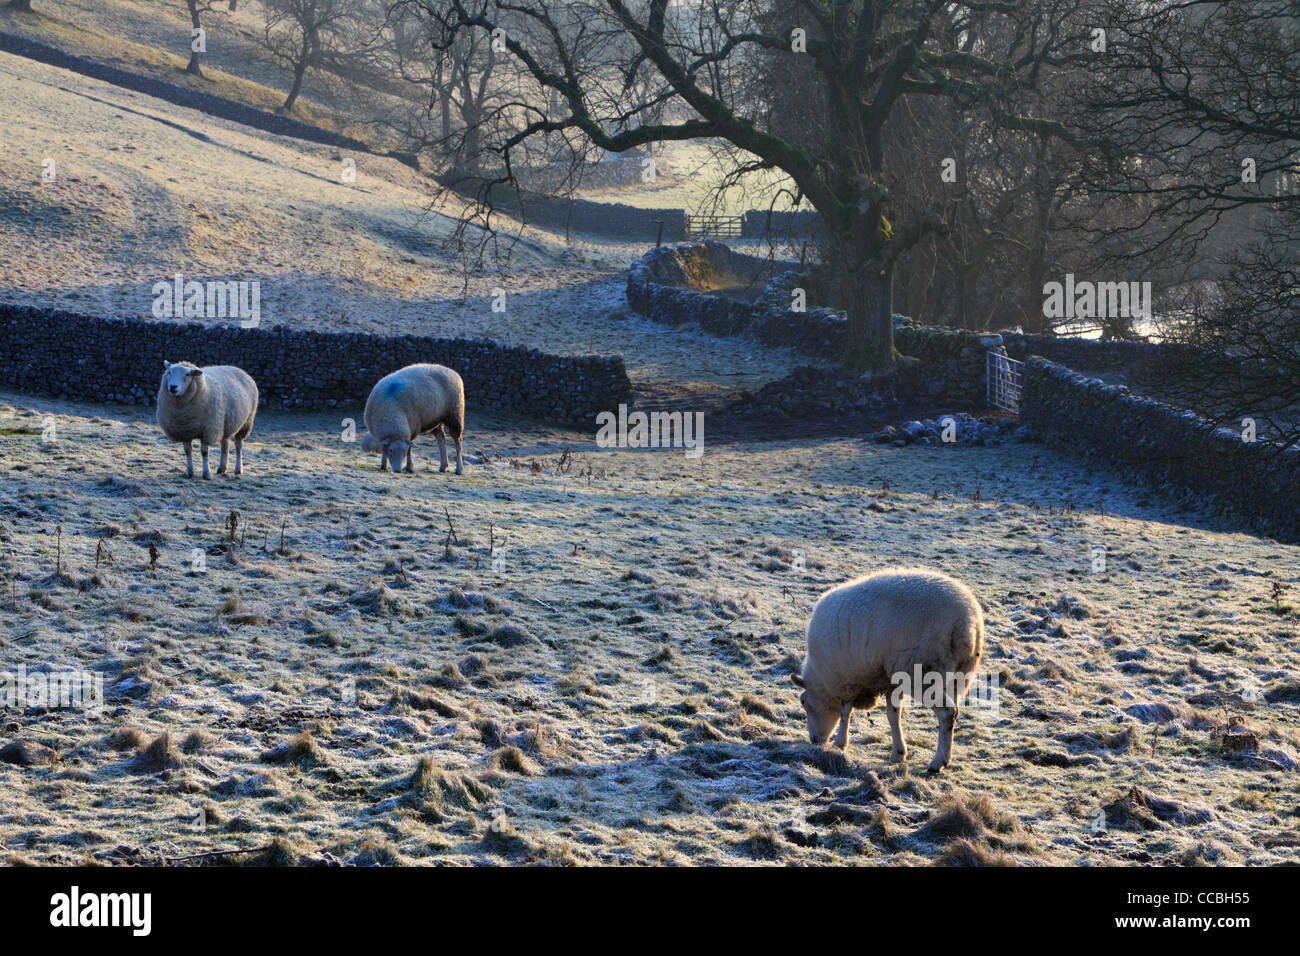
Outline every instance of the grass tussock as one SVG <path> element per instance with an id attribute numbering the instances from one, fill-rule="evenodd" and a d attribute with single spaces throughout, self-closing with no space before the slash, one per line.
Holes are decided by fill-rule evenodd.
<path id="1" fill-rule="evenodd" d="M 179 749 L 174 742 L 170 731 L 165 731 L 137 753 L 134 763 L 136 769 L 146 772 L 158 772 L 176 769 L 184 765 L 184 759 Z"/>
<path id="2" fill-rule="evenodd" d="M 291 867 L 299 865 L 299 856 L 283 837 L 275 837 L 262 852 L 251 856 L 246 861 L 248 865 L 271 867 Z"/>
<path id="3" fill-rule="evenodd" d="M 737 851 L 750 858 L 761 860 L 779 860 L 783 855 L 782 844 L 775 830 L 770 827 L 761 827 L 751 832 L 744 838 L 735 844 Z"/>
<path id="4" fill-rule="evenodd" d="M 419 801 L 419 808 L 425 817 L 439 823 L 456 812 L 471 812 L 476 810 L 492 797 L 491 788 L 466 774 L 442 769 L 436 763 L 432 755 L 425 755 L 419 759 L 415 769 L 407 782 L 407 788 Z"/>
<path id="5" fill-rule="evenodd" d="M 113 730 L 102 738 L 102 745 L 116 751 L 138 751 L 144 747 L 147 739 L 144 733 L 136 727 L 121 727 Z"/>
<path id="6" fill-rule="evenodd" d="M 401 866 L 404 860 L 388 841 L 380 839 L 366 839 L 362 844 L 351 862 L 358 866 Z"/>
<path id="7" fill-rule="evenodd" d="M 917 840 L 928 843 L 950 844 L 962 840 L 999 847 L 1022 841 L 1025 834 L 1024 829 L 1016 818 L 996 808 L 988 793 L 968 794 L 956 793 L 942 801 L 935 816 L 914 834 Z"/>
<path id="8" fill-rule="evenodd" d="M 541 768 L 522 751 L 519 747 L 512 744 L 501 748 L 488 755 L 488 765 L 490 769 L 520 774 L 526 776 L 537 776 L 541 774 Z"/>
<path id="9" fill-rule="evenodd" d="M 532 644 L 540 643 L 534 634 L 522 625 L 512 622 L 504 622 L 492 630 L 484 637 L 485 641 L 495 644 L 504 648 L 512 648 Z"/>
<path id="10" fill-rule="evenodd" d="M 261 754 L 260 759 L 263 763 L 282 764 L 297 764 L 301 766 L 310 766 L 325 763 L 325 755 L 309 731 L 303 731 L 292 738 Z"/>
<path id="11" fill-rule="evenodd" d="M 990 847 L 966 838 L 959 838 L 948 844 L 936 861 L 936 865 L 953 866 L 1012 866 L 1017 865 L 1016 859 L 1004 850 Z"/>
<path id="12" fill-rule="evenodd" d="M 14 741 L 0 748 L 0 762 L 26 767 L 48 765 L 58 762 L 59 758 L 57 751 L 38 743 L 21 741 Z"/>
<path id="13" fill-rule="evenodd" d="M 676 658 L 676 653 L 671 647 L 659 642 L 643 662 L 645 666 L 656 667 L 663 666 L 672 663 Z"/>
<path id="14" fill-rule="evenodd" d="M 389 705 L 408 707 L 416 711 L 431 711 L 444 718 L 455 719 L 463 719 L 466 715 L 464 711 L 453 705 L 442 696 L 427 692 L 415 691 L 394 692 Z"/>

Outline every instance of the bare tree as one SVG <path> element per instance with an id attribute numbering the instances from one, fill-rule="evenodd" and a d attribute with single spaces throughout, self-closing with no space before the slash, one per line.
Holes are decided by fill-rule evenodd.
<path id="1" fill-rule="evenodd" d="M 197 0 L 185 0 L 190 17 L 193 32 L 202 30 L 201 13 L 212 12 L 214 8 L 212 2 L 202 3 Z M 196 48 L 196 38 L 192 32 L 190 46 L 190 58 L 186 68 L 187 73 L 202 77 L 201 58 L 202 51 Z M 230 9 L 234 10 L 232 4 Z"/>
<path id="2" fill-rule="evenodd" d="M 278 62 L 292 74 L 291 86 L 281 110 L 291 113 L 300 94 L 307 71 L 320 66 L 346 49 L 350 41 L 351 12 L 353 4 L 345 0 L 266 0 L 266 22 L 262 41 L 264 46 Z"/>
<path id="3" fill-rule="evenodd" d="M 942 223 L 934 210 L 894 223 L 888 216 L 893 178 L 918 171 L 887 162 L 885 128 L 905 98 L 944 97 L 963 111 L 980 112 L 996 126 L 1075 141 L 1080 138 L 1054 119 L 1029 115 L 1021 107 L 1043 64 L 1086 54 L 1074 17 L 1083 0 L 704 0 L 696 4 L 672 4 L 667 0 L 550 3 L 546 0 L 394 0 L 397 7 L 415 8 L 433 26 L 437 45 L 446 50 L 465 32 L 485 32 L 539 88 L 557 91 L 567 110 L 564 116 L 548 116 L 544 102 L 518 101 L 511 117 L 519 128 L 491 145 L 503 159 L 498 184 L 511 183 L 511 151 L 533 138 L 576 130 L 596 146 L 616 153 L 660 141 L 717 139 L 745 151 L 747 169 L 782 170 L 821 215 L 832 244 L 827 260 L 837 264 L 834 289 L 849 318 L 851 343 L 847 361 L 862 366 L 884 366 L 894 361 L 891 280 L 895 259 Z M 815 103 L 774 100 L 777 90 L 765 88 L 756 65 L 771 57 L 792 58 L 817 81 L 806 86 Z M 976 24 L 991 20 L 1006 21 L 999 46 L 971 41 Z M 779 123 L 783 110 L 815 108 L 817 123 Z M 937 176 L 939 158 L 927 158 Z"/>
<path id="4" fill-rule="evenodd" d="M 1300 165 L 1300 5 L 1293 0 L 1242 0 L 1233 4 L 1186 0 L 1156 5 L 1117 0 L 1109 11 L 1116 28 L 1111 70 L 1090 86 L 1083 100 L 1082 121 L 1106 125 L 1124 153 L 1086 167 L 1087 184 L 1097 197 L 1132 211 L 1106 231 L 1120 253 L 1187 262 L 1206 281 L 1189 289 L 1183 316 L 1164 330 L 1166 337 L 1201 348 L 1194 357 L 1153 370 L 1152 384 L 1200 411 L 1226 421 L 1257 417 L 1283 445 L 1300 441 Z"/>

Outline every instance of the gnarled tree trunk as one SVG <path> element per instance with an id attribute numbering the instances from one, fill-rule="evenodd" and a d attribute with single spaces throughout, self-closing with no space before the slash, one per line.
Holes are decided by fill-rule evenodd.
<path id="1" fill-rule="evenodd" d="M 200 53 L 194 49 L 194 43 L 195 37 L 191 34 L 191 51 L 190 58 L 186 71 L 193 75 L 202 76 L 200 61 Z M 200 15 L 198 9 L 197 0 L 187 0 L 190 15 L 193 29 L 197 30 L 201 29 Z"/>
<path id="2" fill-rule="evenodd" d="M 847 322 L 847 339 L 843 361 L 852 368 L 877 370 L 889 367 L 896 359 L 893 329 L 892 264 L 883 264 L 867 243 L 846 243 L 839 247 L 846 250 L 830 266 L 837 304 L 845 311 Z"/>

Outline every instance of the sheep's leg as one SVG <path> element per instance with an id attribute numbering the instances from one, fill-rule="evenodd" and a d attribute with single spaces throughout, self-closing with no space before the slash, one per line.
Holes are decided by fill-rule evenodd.
<path id="1" fill-rule="evenodd" d="M 187 465 L 186 476 L 191 479 L 194 477 L 193 454 L 193 440 L 184 442 L 187 461 Z"/>
<path id="2" fill-rule="evenodd" d="M 852 703 L 847 701 L 841 704 L 841 716 L 839 725 L 835 739 L 835 746 L 842 750 L 846 750 L 848 741 L 851 714 L 853 707 Z"/>
<path id="3" fill-rule="evenodd" d="M 891 761 L 902 761 L 906 759 L 907 752 L 905 742 L 902 735 L 900 723 L 901 707 L 895 704 L 894 700 L 888 700 L 887 705 L 887 713 L 892 739 Z"/>
<path id="4" fill-rule="evenodd" d="M 221 454 L 219 464 L 216 473 L 220 475 L 227 474 L 228 459 L 229 439 L 223 438 L 220 443 Z"/>
<path id="5" fill-rule="evenodd" d="M 440 472 L 446 472 L 448 465 L 448 460 L 446 448 L 446 442 L 443 428 L 440 427 L 434 432 L 438 442 L 441 466 L 440 467 Z"/>
<path id="6" fill-rule="evenodd" d="M 242 475 L 242 439 L 237 437 L 234 441 L 235 453 L 235 467 L 234 474 L 237 476 Z"/>
<path id="7" fill-rule="evenodd" d="M 456 465 L 455 473 L 460 476 L 463 472 L 462 447 L 461 435 L 463 431 L 458 427 L 452 430 L 452 438 L 455 447 Z"/>
<path id="8" fill-rule="evenodd" d="M 409 474 L 414 473 L 413 460 L 413 442 L 407 447 L 406 454 L 405 465 L 403 470 Z"/>
<path id="9" fill-rule="evenodd" d="M 200 450 L 202 461 L 202 478 L 206 480 L 211 480 L 211 474 L 209 468 L 209 444 L 200 439 Z"/>
<path id="10" fill-rule="evenodd" d="M 958 707 L 938 707 L 934 708 L 938 723 L 938 743 L 935 756 L 927 769 L 931 772 L 937 772 L 950 763 L 955 722 L 958 712 Z"/>

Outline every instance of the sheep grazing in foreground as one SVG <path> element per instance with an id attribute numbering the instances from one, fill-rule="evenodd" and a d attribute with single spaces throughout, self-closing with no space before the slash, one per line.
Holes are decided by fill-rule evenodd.
<path id="1" fill-rule="evenodd" d="M 802 675 L 791 674 L 793 682 L 804 690 L 800 700 L 806 712 L 809 737 L 813 744 L 825 743 L 838 719 L 835 747 L 846 749 L 852 708 L 871 708 L 884 694 L 893 744 L 892 760 L 905 760 L 906 746 L 899 726 L 903 699 L 910 695 L 917 705 L 933 707 L 939 723 L 938 746 L 929 770 L 935 773 L 950 762 L 954 727 L 959 703 L 980 662 L 984 647 L 984 624 L 981 606 L 968 587 L 943 573 L 919 568 L 889 569 L 849 581 L 825 593 L 816 604 L 807 631 L 807 656 Z"/>
<path id="2" fill-rule="evenodd" d="M 220 443 L 221 457 L 217 473 L 224 474 L 227 469 L 229 441 L 233 439 L 235 447 L 235 475 L 242 475 L 242 443 L 252 431 L 258 403 L 258 388 L 253 379 L 241 369 L 233 366 L 211 366 L 199 368 L 188 362 L 172 363 L 164 361 L 164 373 L 157 398 L 157 421 L 169 439 L 184 443 L 187 457 L 187 477 L 194 478 L 193 457 L 193 440 L 200 442 L 204 479 L 210 479 L 208 451 L 210 445 Z"/>
<path id="3" fill-rule="evenodd" d="M 463 473 L 462 445 L 465 399 L 462 379 L 455 371 L 437 364 L 413 364 L 383 377 L 373 388 L 366 403 L 364 418 L 367 431 L 360 442 L 364 451 L 381 453 L 380 471 L 387 471 L 390 461 L 394 474 L 401 469 L 404 457 L 406 473 L 413 473 L 413 442 L 419 434 L 432 432 L 438 440 L 442 471 L 447 471 L 448 463 L 444 431 L 450 434 L 455 446 L 457 476 Z"/>

